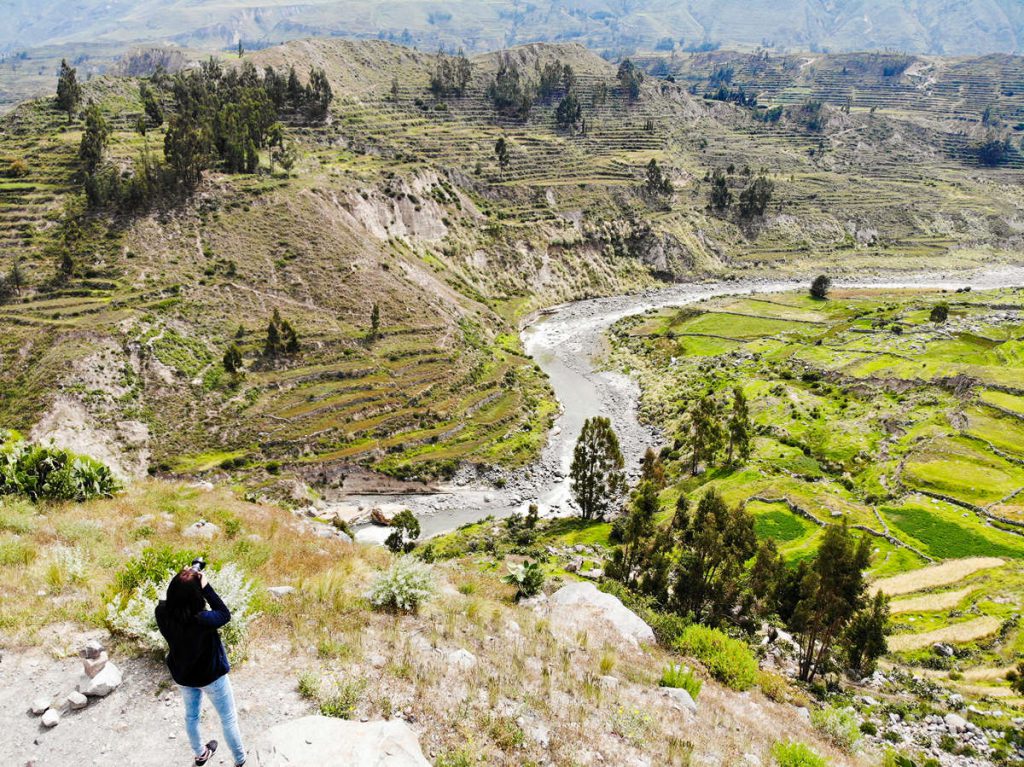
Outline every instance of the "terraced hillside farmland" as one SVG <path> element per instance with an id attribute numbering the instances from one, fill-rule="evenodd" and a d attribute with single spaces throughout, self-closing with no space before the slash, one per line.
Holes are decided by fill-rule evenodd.
<path id="1" fill-rule="evenodd" d="M 1024 58 L 999 54 L 973 58 L 947 58 L 893 53 L 797 54 L 784 55 L 713 52 L 696 54 L 652 54 L 638 58 L 648 70 L 661 76 L 670 75 L 698 95 L 740 91 L 759 100 L 762 112 L 776 106 L 795 108 L 808 103 L 826 103 L 854 114 L 858 112 L 889 116 L 903 130 L 914 136 L 929 135 L 928 142 L 946 158 L 977 162 L 976 142 L 989 135 L 1020 137 L 1024 118 Z M 1014 152 L 1005 165 L 1019 169 L 1024 163 L 1020 152 Z M 845 142 L 859 137 L 857 130 Z"/>
<path id="2" fill-rule="evenodd" d="M 0 237 L 22 280 L 0 309 L 0 419 L 12 427 L 61 438 L 86 451 L 99 451 L 126 470 L 198 473 L 228 470 L 245 474 L 250 484 L 279 484 L 280 472 L 331 485 L 370 467 L 401 477 L 448 476 L 460 461 L 520 465 L 536 455 L 554 408 L 544 380 L 522 350 L 516 330 L 530 312 L 563 301 L 713 274 L 798 272 L 839 259 L 850 273 L 877 268 L 964 267 L 1014 257 L 1022 192 L 1002 171 L 971 170 L 953 160 L 936 162 L 929 146 L 898 153 L 877 171 L 874 161 L 900 147 L 888 118 L 839 114 L 824 135 L 861 130 L 856 158 L 846 149 L 819 153 L 820 138 L 793 125 L 769 135 L 744 108 L 695 100 L 679 85 L 647 79 L 632 98 L 613 65 L 578 46 L 528 46 L 474 59 L 463 95 L 436 96 L 429 86 L 439 58 L 380 42 L 349 43 L 310 40 L 223 61 L 223 67 L 323 68 L 335 94 L 323 123 L 295 122 L 285 132 L 300 156 L 290 171 L 274 168 L 264 147 L 256 173 L 207 172 L 196 192 L 134 213 L 85 209 L 78 151 L 83 124 L 57 112 L 51 99 L 27 103 L 2 119 L 0 145 L 8 177 L 0 189 Z M 150 79 L 169 120 L 136 130 L 144 111 L 137 78 L 96 78 L 85 85 L 85 103 L 96 102 L 111 128 L 104 162 L 131 176 L 134 161 L 160 156 L 174 104 L 165 79 Z M 560 93 L 533 100 L 525 118 L 496 111 L 488 92 L 502 61 L 533 81 L 546 64 L 570 65 L 583 117 L 572 131 L 554 122 Z M 775 186 L 775 200 L 762 217 L 708 211 L 709 172 L 722 169 L 735 196 L 757 175 L 764 170 Z M 273 310 L 298 331 L 302 351 L 273 361 L 262 354 Z M 653 159 L 672 182 L 672 189 L 649 190 L 646 170 Z M 222 359 L 233 343 L 240 349 L 245 375 L 229 374 Z M 78 264 L 71 279 L 59 279 L 65 252 Z M 508 161 L 499 163 L 494 146 L 505 139 Z"/>
<path id="3" fill-rule="evenodd" d="M 821 301 L 796 293 L 720 299 L 682 309 L 664 310 L 630 318 L 616 324 L 614 362 L 638 374 L 643 386 L 643 416 L 664 429 L 668 444 L 662 451 L 676 485 L 662 494 L 669 504 L 680 491 L 692 495 L 714 486 L 732 503 L 744 502 L 755 517 L 758 536 L 774 538 L 790 562 L 811 554 L 826 525 L 845 522 L 873 539 L 870 573 L 877 588 L 893 596 L 894 632 L 889 648 L 904 662 L 920 665 L 995 695 L 1009 695 L 1001 670 L 1020 659 L 1024 637 L 1019 627 L 1024 557 L 1024 420 L 1012 407 L 1024 381 L 1024 291 L 1008 289 L 991 292 L 848 290 Z M 729 466 L 721 456 L 691 473 L 689 430 L 692 404 L 705 395 L 715 398 L 724 422 L 735 386 L 739 386 L 749 402 L 755 435 L 750 460 Z M 948 305 L 948 320 L 932 321 L 932 310 Z M 955 648 L 943 656 L 932 651 L 936 642 Z"/>

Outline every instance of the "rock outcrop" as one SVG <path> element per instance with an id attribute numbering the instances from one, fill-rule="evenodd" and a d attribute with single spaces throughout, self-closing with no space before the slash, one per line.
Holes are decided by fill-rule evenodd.
<path id="1" fill-rule="evenodd" d="M 593 583 L 578 582 L 564 585 L 539 607 L 547 616 L 554 631 L 572 636 L 582 628 L 590 626 L 603 628 L 631 644 L 654 643 L 655 637 L 652 628 L 614 596 L 601 591 Z"/>
<path id="2" fill-rule="evenodd" d="M 416 735 L 404 721 L 398 720 L 367 722 L 363 723 L 313 715 L 288 722 L 272 728 L 261 737 L 255 749 L 257 767 L 355 767 L 431 767 L 422 752 Z"/>

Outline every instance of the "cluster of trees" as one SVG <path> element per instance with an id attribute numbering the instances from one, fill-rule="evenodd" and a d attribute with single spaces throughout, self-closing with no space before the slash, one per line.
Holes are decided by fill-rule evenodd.
<path id="1" fill-rule="evenodd" d="M 660 507 L 657 485 L 643 480 L 634 492 L 626 515 L 616 523 L 616 536 L 620 542 L 605 572 L 634 591 L 650 597 L 659 608 L 711 625 L 734 625 L 750 630 L 761 620 L 782 622 L 799 640 L 799 677 L 808 682 L 838 662 L 865 674 L 885 651 L 889 616 L 884 594 L 868 599 L 863 572 L 868 563 L 870 544 L 866 538 L 856 538 L 845 524 L 826 527 L 817 555 L 788 568 L 771 538 L 757 543 L 753 517 L 742 505 L 730 506 L 715 489 L 707 490 L 693 510 L 686 496 L 680 496 L 671 519 L 660 525 L 657 520 Z"/>
<path id="2" fill-rule="evenodd" d="M 263 352 L 264 356 L 270 358 L 276 358 L 281 356 L 294 354 L 300 351 L 300 345 L 297 334 L 291 324 L 280 316 L 279 310 L 275 308 L 268 324 Z"/>
<path id="3" fill-rule="evenodd" d="M 434 70 L 430 79 L 430 90 L 437 98 L 460 97 L 465 94 L 472 76 L 472 65 L 461 48 L 454 57 L 447 56 L 442 49 L 438 53 Z"/>
<path id="4" fill-rule="evenodd" d="M 740 218 L 747 219 L 763 216 L 774 198 L 775 185 L 763 170 L 755 176 L 746 168 L 745 173 L 750 179 L 739 195 L 737 210 Z M 720 215 L 726 214 L 735 200 L 730 184 L 728 175 L 721 169 L 715 169 L 708 178 L 710 183 L 708 203 L 710 209 Z"/>
<path id="5" fill-rule="evenodd" d="M 741 388 L 737 386 L 731 392 L 732 401 L 728 411 L 712 396 L 706 395 L 696 400 L 688 409 L 688 421 L 682 433 L 677 437 L 676 448 L 686 450 L 690 455 L 690 470 L 694 475 L 702 465 L 711 467 L 720 458 L 724 458 L 724 464 L 730 466 L 748 461 L 752 449 L 753 427 L 750 417 L 748 402 Z"/>
<path id="6" fill-rule="evenodd" d="M 162 96 L 172 101 L 163 146 L 163 162 L 144 151 L 136 160 L 130 173 L 103 164 L 109 129 L 98 106 L 90 105 L 85 112 L 85 128 L 79 154 L 87 197 L 93 207 L 111 205 L 130 210 L 141 207 L 171 189 L 187 189 L 197 184 L 205 170 L 215 167 L 229 173 L 254 172 L 259 168 L 261 150 L 269 150 L 271 170 L 275 162 L 290 170 L 297 158 L 295 147 L 286 136 L 281 120 L 318 121 L 326 117 L 333 94 L 324 70 L 312 69 L 304 86 L 293 67 L 286 76 L 270 67 L 260 72 L 248 62 L 238 69 L 225 69 L 212 58 L 197 71 L 160 79 L 161 91 L 169 79 L 165 93 L 160 93 L 148 82 L 139 87 L 146 118 L 137 125 L 140 134 L 166 121 Z M 59 92 L 69 92 L 74 70 L 69 71 L 58 85 Z"/>
<path id="7" fill-rule="evenodd" d="M 525 72 L 513 61 L 506 56 L 501 56 L 498 70 L 487 89 L 487 95 L 497 112 L 520 119 L 527 119 L 533 105 L 535 94 L 535 86 Z"/>
<path id="8" fill-rule="evenodd" d="M 994 167 L 1002 164 L 1008 160 L 1011 153 L 1012 147 L 1008 138 L 1002 137 L 995 135 L 990 135 L 976 144 L 975 149 L 979 162 L 987 166 Z"/>
<path id="9" fill-rule="evenodd" d="M 644 187 L 645 192 L 650 196 L 655 197 L 668 197 L 672 195 L 674 190 L 672 182 L 667 173 L 663 171 L 655 159 L 652 158 L 647 165 Z"/>
<path id="10" fill-rule="evenodd" d="M 747 94 L 744 89 L 740 87 L 734 90 L 723 84 L 715 90 L 708 91 L 704 93 L 705 100 L 713 100 L 736 104 L 740 106 L 753 108 L 757 106 L 757 96 L 753 94 Z"/>
<path id="11" fill-rule="evenodd" d="M 629 101 L 634 101 L 639 98 L 644 77 L 644 72 L 628 58 L 620 63 L 617 73 L 617 78 L 622 91 Z"/>

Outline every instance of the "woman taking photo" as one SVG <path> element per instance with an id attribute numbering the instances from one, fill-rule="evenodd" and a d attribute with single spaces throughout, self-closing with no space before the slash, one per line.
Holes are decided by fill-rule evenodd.
<path id="1" fill-rule="evenodd" d="M 202 696 L 204 692 L 210 699 L 220 718 L 225 739 L 232 753 L 236 767 L 245 764 L 245 753 L 241 740 L 231 684 L 228 675 L 230 666 L 217 629 L 231 621 L 230 611 L 210 585 L 201 569 L 202 563 L 198 560 L 192 567 L 184 569 L 173 578 L 168 588 L 166 600 L 159 603 L 155 611 L 158 627 L 170 647 L 166 661 L 172 677 L 181 689 L 185 706 L 185 724 L 197 766 L 206 765 L 218 747 L 216 739 L 202 745 L 199 727 Z"/>

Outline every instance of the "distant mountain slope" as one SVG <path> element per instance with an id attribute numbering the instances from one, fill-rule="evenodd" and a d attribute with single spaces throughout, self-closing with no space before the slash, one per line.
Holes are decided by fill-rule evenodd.
<path id="1" fill-rule="evenodd" d="M 72 2 L 15 0 L 0 24 L 0 50 L 12 51 L 48 45 L 74 43 L 150 43 L 158 40 L 218 49 L 242 41 L 256 45 L 315 35 L 379 36 L 421 46 L 460 45 L 473 50 L 486 50 L 523 42 L 573 40 L 601 49 L 649 49 L 660 42 L 694 46 L 710 41 L 726 47 L 766 46 L 841 51 L 893 48 L 914 52 L 953 55 L 1020 51 L 1024 25 L 1024 10 L 1018 0 L 815 0 L 582 0 L 570 4 L 556 0 L 524 4 L 505 0 L 483 3 L 472 0 L 375 2 L 371 0 L 237 0 L 76 0 Z"/>

